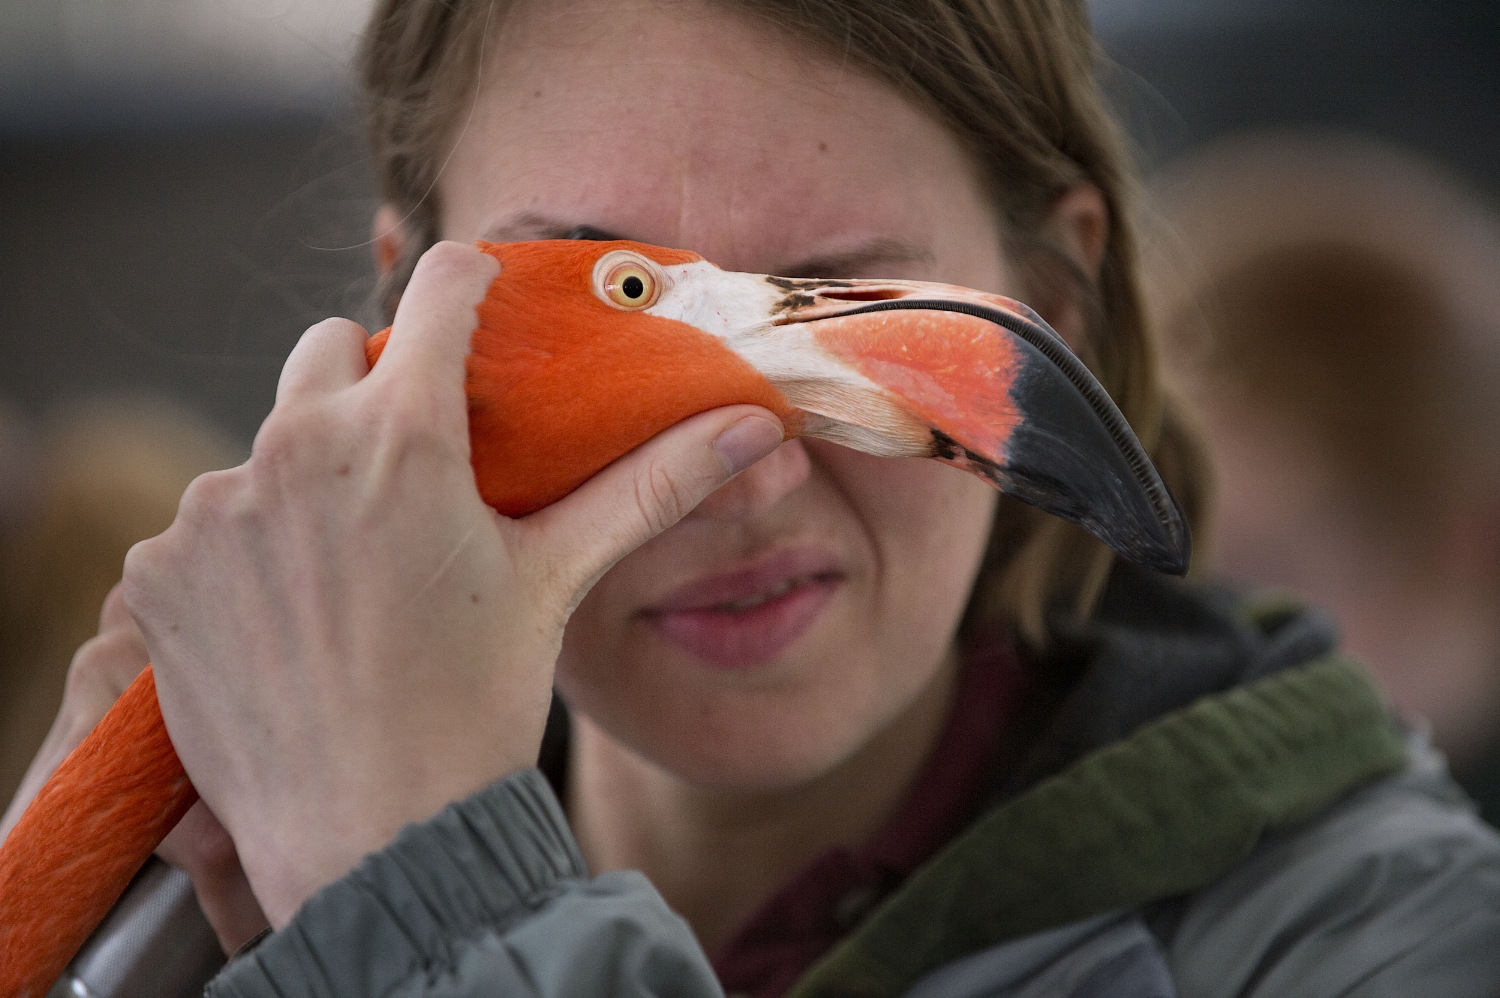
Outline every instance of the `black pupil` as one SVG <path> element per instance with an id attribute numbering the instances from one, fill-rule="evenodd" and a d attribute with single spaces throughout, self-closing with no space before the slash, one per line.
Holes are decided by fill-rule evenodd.
<path id="1" fill-rule="evenodd" d="M 632 275 L 625 278 L 622 285 L 622 290 L 627 297 L 633 299 L 638 299 L 643 295 L 644 289 L 644 284 L 640 277 Z"/>

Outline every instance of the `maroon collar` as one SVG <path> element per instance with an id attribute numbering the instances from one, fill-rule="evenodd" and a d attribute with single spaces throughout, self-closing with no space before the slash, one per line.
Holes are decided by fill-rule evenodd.
<path id="1" fill-rule="evenodd" d="M 1005 732 L 1023 700 L 1025 674 L 1010 642 L 988 646 L 970 657 L 960 678 L 952 711 L 936 747 L 895 815 L 867 846 L 858 849 L 834 848 L 814 859 L 761 906 L 714 955 L 713 966 L 727 994 L 752 998 L 780 998 L 792 984 L 902 881 L 958 833 L 968 819 Z"/>

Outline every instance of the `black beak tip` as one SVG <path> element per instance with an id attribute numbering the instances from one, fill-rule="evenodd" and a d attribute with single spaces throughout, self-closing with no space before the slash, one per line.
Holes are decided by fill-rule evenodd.
<path id="1" fill-rule="evenodd" d="M 1190 566 L 1192 553 L 1191 532 L 1186 519 L 1174 496 L 1163 486 L 1162 491 L 1170 502 L 1171 512 L 1160 526 L 1164 528 L 1159 542 L 1142 551 L 1138 562 L 1156 571 L 1179 577 L 1186 576 Z"/>
<path id="2" fill-rule="evenodd" d="M 1064 348 L 1041 351 L 1028 341 L 1022 348 L 1028 359 L 1012 389 L 1012 399 L 1025 417 L 1008 442 L 1002 490 L 1083 527 L 1127 560 L 1167 574 L 1185 576 L 1191 559 L 1191 536 L 1185 515 L 1120 412 L 1085 367 Z"/>
<path id="3" fill-rule="evenodd" d="M 977 455 L 946 434 L 933 427 L 934 456 L 984 476 L 1005 493 L 1083 527 L 1125 559 L 1164 573 L 1185 576 L 1191 557 L 1191 537 L 1185 516 L 1120 411 L 1084 364 L 1036 313 L 1022 305 L 1023 315 L 974 302 L 909 298 L 874 302 L 843 314 L 848 315 L 897 309 L 918 309 L 966 313 L 992 322 L 1009 336 L 1022 360 L 1009 394 L 1023 420 L 1011 430 L 1003 457 Z"/>
<path id="4" fill-rule="evenodd" d="M 1002 491 L 1083 528 L 1128 561 L 1165 574 L 1183 577 L 1190 567 L 1192 545 L 1189 527 L 1174 497 L 1158 481 L 1155 489 L 1143 488 L 1099 457 L 1106 453 L 1096 448 L 1080 456 L 1053 436 L 1043 460 L 1012 460 L 997 483 Z"/>

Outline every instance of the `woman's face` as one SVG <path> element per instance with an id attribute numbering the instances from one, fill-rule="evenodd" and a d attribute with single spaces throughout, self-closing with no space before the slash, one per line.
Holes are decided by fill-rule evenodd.
<path id="1" fill-rule="evenodd" d="M 693 4 L 521 3 L 490 41 L 475 105 L 439 184 L 443 238 L 517 240 L 560 236 L 583 224 L 621 237 L 694 250 L 725 269 L 790 276 L 911 278 L 1014 293 L 988 201 L 964 152 L 948 132 L 882 83 L 743 20 Z M 792 441 L 724 487 L 683 521 L 618 563 L 584 599 L 568 626 L 556 681 L 571 707 L 622 744 L 692 783 L 727 789 L 770 789 L 795 785 L 824 773 L 894 726 L 948 676 L 952 638 L 988 535 L 996 494 L 981 480 L 933 461 L 878 459 L 820 441 Z"/>

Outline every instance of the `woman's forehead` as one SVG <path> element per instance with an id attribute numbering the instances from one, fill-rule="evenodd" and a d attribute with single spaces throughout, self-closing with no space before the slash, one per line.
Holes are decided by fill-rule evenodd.
<path id="1" fill-rule="evenodd" d="M 456 238 L 532 238 L 561 235 L 557 228 L 589 225 L 627 238 L 690 248 L 735 269 L 787 269 L 809 259 L 890 255 L 915 266 L 939 253 L 937 226 L 962 201 L 971 220 L 980 195 L 965 153 L 945 128 L 883 83 L 756 23 L 696 4 L 609 4 L 584 2 L 518 10 L 494 37 L 473 108 L 440 184 L 444 234 Z"/>

